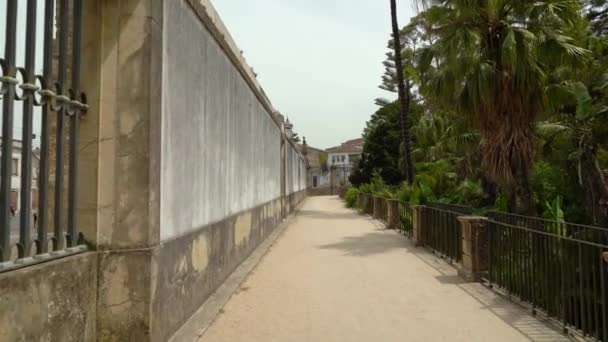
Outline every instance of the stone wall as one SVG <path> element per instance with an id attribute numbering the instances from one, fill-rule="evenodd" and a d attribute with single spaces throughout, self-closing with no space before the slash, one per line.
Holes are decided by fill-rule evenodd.
<path id="1" fill-rule="evenodd" d="M 87 92 L 90 108 L 80 126 L 78 219 L 90 252 L 0 275 L 0 340 L 33 341 L 166 341 L 200 306 L 228 276 L 306 197 L 306 162 L 284 131 L 283 124 L 210 3 L 205 0 L 106 0 L 84 1 L 83 60 L 83 87 Z"/>
<path id="2" fill-rule="evenodd" d="M 96 341 L 97 270 L 98 262 L 96 253 L 86 253 L 66 258 L 56 260 L 48 263 L 0 274 L 0 341 L 64 341 L 69 342 Z"/>

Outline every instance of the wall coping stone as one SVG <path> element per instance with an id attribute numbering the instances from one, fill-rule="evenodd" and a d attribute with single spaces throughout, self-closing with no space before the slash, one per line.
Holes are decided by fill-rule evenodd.
<path id="1" fill-rule="evenodd" d="M 282 132 L 282 135 L 286 137 L 282 123 L 277 116 L 279 113 L 274 107 L 256 77 L 251 67 L 247 62 L 241 51 L 215 8 L 210 0 L 186 0 L 195 13 L 224 51 L 248 84 L 255 95 L 267 111 L 268 114 Z M 286 138 L 290 145 L 294 148 L 301 159 L 306 162 L 297 146 L 290 138 Z"/>

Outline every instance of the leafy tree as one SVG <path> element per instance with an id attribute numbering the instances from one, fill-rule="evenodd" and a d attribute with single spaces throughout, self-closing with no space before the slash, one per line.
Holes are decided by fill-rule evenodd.
<path id="1" fill-rule="evenodd" d="M 559 70 L 555 76 L 555 82 L 546 88 L 553 106 L 551 116 L 545 121 L 539 124 L 537 130 L 543 142 L 542 159 L 555 163 L 565 159 L 568 163 L 562 164 L 560 169 L 570 173 L 570 182 L 581 187 L 574 193 L 581 193 L 588 215 L 591 219 L 589 223 L 604 225 L 608 224 L 608 188 L 599 155 L 608 148 L 608 128 L 605 124 L 608 112 L 608 48 L 608 40 L 604 37 L 589 37 L 586 41 L 586 46 L 592 53 L 590 58 L 583 64 L 574 69 Z M 562 185 L 561 189 L 565 194 L 559 193 L 554 196 L 573 197 Z M 551 155 L 558 153 L 557 159 Z"/>
<path id="2" fill-rule="evenodd" d="M 580 17 L 580 6 L 577 0 L 554 0 L 532 1 L 508 0 L 484 1 L 458 0 L 439 0 L 421 15 L 429 30 L 431 44 L 421 49 L 418 58 L 418 68 L 423 77 L 423 90 L 428 96 L 444 103 L 454 105 L 458 112 L 465 115 L 471 114 L 482 136 L 481 147 L 482 166 L 489 179 L 497 183 L 508 196 L 513 207 L 518 196 L 525 202 L 524 207 L 529 211 L 532 207 L 529 180 L 534 158 L 534 122 L 546 110 L 545 89 L 548 72 L 565 63 L 582 59 L 587 51 L 576 45 L 568 31 Z"/>
<path id="3" fill-rule="evenodd" d="M 396 185 L 404 180 L 403 176 L 399 168 L 400 152 L 398 147 L 401 141 L 399 122 L 399 104 L 394 102 L 379 109 L 371 118 L 368 122 L 363 134 L 364 140 L 364 145 L 361 159 L 349 179 L 353 185 L 357 185 L 370 182 L 375 171 L 378 171 L 381 177 L 389 184 Z"/>

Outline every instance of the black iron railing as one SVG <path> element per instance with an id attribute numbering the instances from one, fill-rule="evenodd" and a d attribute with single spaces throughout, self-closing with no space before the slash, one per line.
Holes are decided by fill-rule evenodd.
<path id="1" fill-rule="evenodd" d="M 399 216 L 399 224 L 400 232 L 405 235 L 409 237 L 413 237 L 413 210 L 412 205 L 406 202 L 400 201 L 398 206 Z"/>
<path id="2" fill-rule="evenodd" d="M 469 206 L 463 205 L 445 203 L 433 202 L 429 202 L 425 203 L 426 206 L 446 211 L 449 211 L 461 214 L 462 215 L 471 215 L 473 212 L 473 208 Z"/>
<path id="3" fill-rule="evenodd" d="M 489 283 L 500 288 L 520 301 L 530 304 L 532 308 L 562 322 L 564 328 L 601 341 L 608 341 L 607 300 L 608 274 L 608 245 L 574 238 L 566 235 L 565 231 L 553 232 L 489 219 L 488 235 L 488 273 L 486 279 Z"/>
<path id="4" fill-rule="evenodd" d="M 462 229 L 457 217 L 472 214 L 472 208 L 464 206 L 441 203 L 426 203 L 425 207 L 422 212 L 424 228 L 421 231 L 421 241 L 427 246 L 454 262 L 460 262 L 462 258 Z"/>
<path id="5" fill-rule="evenodd" d="M 86 97 L 80 90 L 82 0 L 32 0 L 6 0 L 6 13 L 0 14 L 4 16 L 6 25 L 4 57 L 0 59 L 1 71 L 0 79 L 2 100 L 2 156 L 0 162 L 0 272 L 83 250 L 83 241 L 76 218 L 78 165 L 78 145 L 79 122 L 87 110 Z M 21 157 L 19 216 L 18 226 L 13 222 L 16 204 L 11 198 L 13 190 L 13 170 L 15 106 L 18 101 L 23 104 L 22 118 Z M 40 158 L 38 173 L 38 208 L 35 214 L 32 209 L 33 139 L 34 107 L 41 107 Z M 48 208 L 49 166 L 54 160 L 55 166 L 54 207 Z M 18 8 L 26 4 L 25 35 L 18 35 L 17 24 Z M 17 41 L 24 39 L 25 62 L 23 67 L 17 65 L 16 57 Z M 42 29 L 39 28 L 37 9 L 42 1 L 45 8 Z M 55 33 L 58 41 L 57 70 L 53 70 L 53 52 Z M 36 34 L 43 31 L 43 51 L 37 51 Z M 56 138 L 56 150 L 54 155 L 50 156 L 49 141 Z M 50 136 L 50 124 L 52 119 L 56 120 L 56 135 Z M 42 57 L 42 75 L 36 75 L 38 57 Z M 67 226 L 63 205 L 67 190 Z M 49 209 L 53 209 L 53 227 L 49 223 Z M 66 159 L 66 135 L 69 135 L 69 151 Z M 66 162 L 68 174 L 67 189 L 64 184 Z M 57 23 L 55 16 L 55 9 L 59 10 Z M 71 80 L 68 79 L 68 70 L 71 70 Z M 49 249 L 49 234 L 52 244 Z M 16 245 L 17 253 L 12 252 Z"/>
<path id="6" fill-rule="evenodd" d="M 551 220 L 502 212 L 492 211 L 487 214 L 488 218 L 498 222 L 521 226 L 540 231 L 570 237 L 575 239 L 604 244 L 608 244 L 608 228 L 569 223 L 568 222 Z"/>

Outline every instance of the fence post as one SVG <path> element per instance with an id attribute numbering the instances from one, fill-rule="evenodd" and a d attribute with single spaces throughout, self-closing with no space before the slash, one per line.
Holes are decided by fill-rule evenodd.
<path id="1" fill-rule="evenodd" d="M 365 209 L 364 213 L 366 214 L 373 215 L 374 213 L 374 199 L 372 195 L 370 194 L 365 194 L 366 201 L 365 202 Z"/>
<path id="2" fill-rule="evenodd" d="M 420 246 L 424 245 L 423 237 L 422 233 L 425 226 L 424 214 L 426 207 L 422 205 L 418 205 L 413 207 L 413 234 L 412 238 L 415 246 Z"/>
<path id="3" fill-rule="evenodd" d="M 362 207 L 362 193 L 357 193 L 356 196 L 356 205 L 355 207 L 358 212 L 361 213 Z"/>
<path id="4" fill-rule="evenodd" d="M 380 217 L 380 208 L 379 197 L 378 197 L 374 195 L 372 196 L 373 206 L 373 213 L 372 215 L 374 219 L 379 219 Z"/>
<path id="5" fill-rule="evenodd" d="M 399 204 L 398 200 L 388 199 L 386 199 L 387 211 L 387 228 L 390 229 L 398 229 L 399 227 L 399 217 L 398 204 Z"/>
<path id="6" fill-rule="evenodd" d="M 474 216 L 460 216 L 458 219 L 462 228 L 462 264 L 457 273 L 467 281 L 477 282 L 481 280 L 483 274 L 488 271 L 488 266 L 489 258 L 487 244 L 488 244 L 487 225 L 487 218 Z"/>

